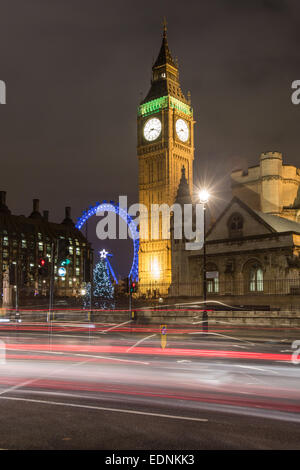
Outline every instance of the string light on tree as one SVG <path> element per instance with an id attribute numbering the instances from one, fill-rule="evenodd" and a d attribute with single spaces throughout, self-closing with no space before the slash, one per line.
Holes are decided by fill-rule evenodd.
<path id="1" fill-rule="evenodd" d="M 112 307 L 111 302 L 114 298 L 114 287 L 112 283 L 112 278 L 116 284 L 117 283 L 117 279 L 107 256 L 113 256 L 104 249 L 99 251 L 100 259 L 96 265 L 93 272 L 94 289 L 93 294 L 95 299 L 95 303 L 97 307 L 101 308 L 105 308 Z"/>

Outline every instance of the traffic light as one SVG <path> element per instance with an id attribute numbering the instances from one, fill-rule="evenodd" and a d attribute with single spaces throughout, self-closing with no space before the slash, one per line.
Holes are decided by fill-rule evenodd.
<path id="1" fill-rule="evenodd" d="M 129 293 L 130 291 L 130 279 L 128 276 L 125 280 L 125 284 L 126 292 Z"/>
<path id="2" fill-rule="evenodd" d="M 130 287 L 130 293 L 136 293 L 137 291 L 137 282 L 133 281 L 132 280 Z"/>
<path id="3" fill-rule="evenodd" d="M 68 240 L 64 239 L 59 239 L 58 242 L 58 253 L 57 260 L 59 265 L 62 266 L 68 265 L 71 262 L 69 258 L 70 253 L 69 252 L 69 244 Z"/>
<path id="4" fill-rule="evenodd" d="M 47 258 L 41 258 L 39 261 L 39 263 L 38 272 L 41 277 L 48 277 L 49 273 L 49 262 Z"/>

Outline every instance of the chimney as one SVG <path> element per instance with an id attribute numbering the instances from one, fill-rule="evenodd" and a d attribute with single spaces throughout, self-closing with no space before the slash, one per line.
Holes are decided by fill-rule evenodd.
<path id="1" fill-rule="evenodd" d="M 75 226 L 74 225 L 74 223 L 71 218 L 71 208 L 72 207 L 69 206 L 65 207 L 65 218 L 62 223 L 63 224 L 67 224 Z"/>
<path id="2" fill-rule="evenodd" d="M 6 205 L 6 191 L 0 191 L 0 204 L 2 205 Z"/>
<path id="3" fill-rule="evenodd" d="M 11 212 L 6 205 L 6 191 L 0 191 L 0 211 L 1 213 L 5 213 L 10 214 Z"/>
<path id="4" fill-rule="evenodd" d="M 33 199 L 33 212 L 39 212 L 39 199 Z"/>
<path id="5" fill-rule="evenodd" d="M 44 210 L 43 213 L 43 217 L 47 222 L 49 218 L 49 210 Z"/>
<path id="6" fill-rule="evenodd" d="M 33 199 L 33 212 L 30 214 L 30 218 L 41 218 L 41 215 L 39 211 L 39 199 Z"/>

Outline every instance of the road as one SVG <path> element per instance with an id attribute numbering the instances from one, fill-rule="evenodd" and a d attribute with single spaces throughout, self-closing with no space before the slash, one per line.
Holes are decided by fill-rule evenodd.
<path id="1" fill-rule="evenodd" d="M 137 449 L 159 450 L 184 449 L 300 449 L 300 366 L 291 363 L 291 341 L 298 339 L 298 330 L 275 331 L 262 329 L 254 331 L 220 327 L 206 334 L 187 328 L 168 328 L 166 349 L 162 349 L 159 327 L 123 325 L 98 325 L 64 322 L 50 325 L 33 323 L 17 325 L 1 325 L 0 336 L 5 348 L 5 360 L 0 366 L 0 449 Z"/>

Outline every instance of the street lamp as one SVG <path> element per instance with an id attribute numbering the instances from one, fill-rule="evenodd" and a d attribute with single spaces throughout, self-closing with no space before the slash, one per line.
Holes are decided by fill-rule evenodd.
<path id="1" fill-rule="evenodd" d="M 203 331 L 207 331 L 208 329 L 208 316 L 206 308 L 207 289 L 206 270 L 206 205 L 208 202 L 210 197 L 210 193 L 205 189 L 202 189 L 199 193 L 199 199 L 201 204 L 203 204 L 204 217 L 203 218 L 203 294 L 204 308 L 202 320 L 203 320 Z"/>

